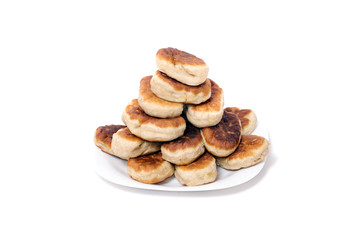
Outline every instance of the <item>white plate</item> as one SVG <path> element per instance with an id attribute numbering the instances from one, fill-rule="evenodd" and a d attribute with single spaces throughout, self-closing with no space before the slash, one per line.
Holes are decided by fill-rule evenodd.
<path id="1" fill-rule="evenodd" d="M 203 191 L 223 189 L 239 185 L 248 181 L 257 175 L 263 168 L 268 157 L 268 155 L 264 161 L 254 166 L 247 168 L 234 171 L 228 170 L 218 167 L 218 175 L 215 182 L 199 186 L 194 186 L 190 187 L 181 185 L 177 179 L 173 176 L 158 184 L 145 184 L 134 180 L 129 177 L 127 171 L 127 161 L 110 155 L 103 152 L 97 147 L 95 145 L 95 169 L 98 175 L 107 180 L 113 183 L 129 187 L 144 189 L 167 191 Z M 255 135 L 262 136 L 269 140 L 269 135 L 267 129 L 258 120 L 258 126 L 252 134 Z"/>

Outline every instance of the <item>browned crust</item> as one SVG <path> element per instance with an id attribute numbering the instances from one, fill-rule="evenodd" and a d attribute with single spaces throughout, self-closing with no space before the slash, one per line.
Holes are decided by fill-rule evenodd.
<path id="1" fill-rule="evenodd" d="M 240 143 L 237 149 L 236 149 L 234 153 L 227 157 L 226 160 L 228 161 L 250 157 L 254 155 L 255 151 L 262 147 L 266 140 L 264 137 L 253 135 L 243 135 Z"/>
<path id="2" fill-rule="evenodd" d="M 187 124 L 186 123 L 183 117 L 168 118 L 164 119 L 160 118 L 152 117 L 146 114 L 139 105 L 138 101 L 137 99 L 133 99 L 129 105 L 127 106 L 125 110 L 127 114 L 130 118 L 132 120 L 136 120 L 141 124 L 152 124 L 158 127 L 162 128 L 166 128 L 170 127 L 177 128 L 185 124 Z"/>
<path id="3" fill-rule="evenodd" d="M 227 107 L 229 108 L 225 108 L 225 111 L 234 113 L 235 114 L 239 117 L 242 127 L 245 128 L 248 124 L 249 126 L 250 121 L 246 116 L 252 112 L 252 110 L 250 109 L 240 109 L 236 107 Z"/>
<path id="4" fill-rule="evenodd" d="M 162 155 L 160 151 L 156 153 L 129 159 L 127 165 L 128 168 L 132 168 L 135 172 L 150 172 L 158 168 L 163 164 L 165 160 L 162 159 Z"/>
<path id="5" fill-rule="evenodd" d="M 241 132 L 241 127 L 240 122 L 237 116 L 233 113 L 224 111 L 223 116 L 221 120 L 217 125 L 210 127 L 204 128 L 201 130 L 204 137 L 205 142 L 209 145 L 216 147 L 220 149 L 232 149 L 238 145 L 240 140 Z"/>
<path id="6" fill-rule="evenodd" d="M 101 126 L 96 129 L 95 136 L 95 144 L 99 147 L 100 147 L 102 151 L 104 151 L 106 150 L 101 148 L 108 147 L 110 150 L 111 146 L 112 138 L 114 133 L 116 133 L 119 129 L 126 128 L 126 126 L 124 125 L 104 125 L 106 126 Z"/>
<path id="7" fill-rule="evenodd" d="M 206 152 L 204 154 L 195 161 L 190 164 L 182 166 L 178 166 L 179 169 L 180 167 L 180 170 L 187 171 L 197 170 L 206 168 L 208 166 L 215 160 L 213 156 L 210 153 Z"/>
<path id="8" fill-rule="evenodd" d="M 176 106 L 182 104 L 182 103 L 171 102 L 160 98 L 155 95 L 151 90 L 151 85 L 150 83 L 152 78 L 152 74 L 151 76 L 147 76 L 141 79 L 140 83 L 139 94 L 143 97 L 143 101 L 151 102 L 159 105 L 163 105 L 173 107 L 171 106 Z"/>
<path id="9" fill-rule="evenodd" d="M 162 148 L 165 148 L 167 151 L 174 152 L 184 149 L 197 147 L 203 140 L 199 129 L 195 127 L 190 124 L 187 124 L 186 131 L 185 129 L 184 135 L 178 138 L 177 139 L 167 143 L 162 144 Z"/>
<path id="10" fill-rule="evenodd" d="M 202 93 L 205 96 L 209 94 L 211 90 L 211 84 L 210 79 L 205 79 L 207 80 L 203 83 L 197 86 L 190 86 L 182 83 L 170 77 L 164 73 L 163 73 L 158 70 L 157 70 L 155 74 L 160 79 L 164 82 L 169 85 L 176 91 L 184 91 L 193 93 L 195 95 Z"/>
<path id="11" fill-rule="evenodd" d="M 198 105 L 189 105 L 190 109 L 191 107 L 193 111 L 202 112 L 208 112 L 212 111 L 216 112 L 218 111 L 223 107 L 222 104 L 223 91 L 214 81 L 210 80 L 211 84 L 211 97 L 206 101 L 205 102 Z"/>
<path id="12" fill-rule="evenodd" d="M 135 135 L 130 131 L 128 127 L 126 127 L 121 130 L 122 131 L 117 131 L 116 135 L 117 134 L 120 137 L 124 139 L 127 139 L 129 141 L 138 142 L 143 141 L 145 141 Z"/>
<path id="13" fill-rule="evenodd" d="M 165 48 L 159 49 L 156 55 L 156 58 L 168 61 L 174 65 L 179 64 L 198 65 L 205 65 L 205 62 L 201 59 L 189 53 L 179 50 L 178 49 L 169 47 L 170 48 Z"/>

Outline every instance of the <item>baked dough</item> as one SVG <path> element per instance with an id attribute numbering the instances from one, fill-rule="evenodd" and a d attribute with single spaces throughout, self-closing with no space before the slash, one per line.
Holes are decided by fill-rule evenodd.
<path id="1" fill-rule="evenodd" d="M 111 144 L 114 132 L 115 133 L 121 129 L 126 128 L 126 126 L 124 125 L 106 125 L 104 126 L 100 126 L 96 129 L 94 137 L 94 141 L 96 145 L 97 146 L 104 152 L 108 153 L 109 154 L 114 155 L 111 148 Z"/>
<path id="2" fill-rule="evenodd" d="M 225 111 L 234 113 L 235 114 L 238 116 L 242 126 L 242 134 L 245 135 L 249 135 L 255 130 L 257 123 L 257 118 L 255 113 L 250 109 L 240 109 L 236 107 L 227 107 L 229 108 L 225 108 Z"/>
<path id="3" fill-rule="evenodd" d="M 217 158 L 217 162 L 222 168 L 233 170 L 237 170 L 242 168 L 246 168 L 257 164 L 263 161 L 268 153 L 268 149 L 269 143 L 264 137 L 253 135 L 243 135 L 240 143 L 238 147 L 235 152 L 228 156 L 224 158 Z"/>
<path id="4" fill-rule="evenodd" d="M 223 117 L 220 122 L 216 125 L 212 127 L 202 128 L 201 132 L 204 142 L 206 148 L 212 155 L 220 157 L 224 157 L 229 155 L 235 151 L 239 144 L 241 137 L 241 126 L 239 118 L 233 113 L 224 111 Z"/>
<path id="5" fill-rule="evenodd" d="M 210 98 L 211 94 L 211 82 L 207 78 L 205 82 L 198 86 L 190 86 L 182 83 L 174 79 L 159 71 L 156 71 L 152 78 L 151 83 L 151 88 L 152 92 L 160 98 L 170 101 L 174 102 L 178 102 L 192 104 L 199 104 L 206 101 Z"/>
<path id="6" fill-rule="evenodd" d="M 150 184 L 154 183 L 158 183 L 173 175 L 174 171 L 174 168 L 172 164 L 162 159 L 160 152 L 153 154 L 142 156 L 135 158 L 129 158 L 127 165 L 127 171 L 130 177 L 137 181 Z"/>
<path id="7" fill-rule="evenodd" d="M 192 86 L 196 86 L 202 84 L 206 79 L 208 74 L 209 68 L 203 60 L 193 55 L 183 51 L 173 48 L 163 48 L 158 51 L 156 55 L 156 64 L 159 70 L 164 73 L 173 78 L 185 84 Z"/>
<path id="8" fill-rule="evenodd" d="M 195 126 L 201 128 L 206 127 L 213 126 L 219 123 L 222 117 L 224 109 L 224 98 L 223 91 L 214 81 L 210 80 L 211 82 L 211 97 L 205 102 L 198 105 L 193 105 L 189 104 L 187 105 L 186 114 L 187 119 Z"/>
<path id="9" fill-rule="evenodd" d="M 131 133 L 127 127 L 120 129 L 115 133 L 114 133 L 112 138 L 111 147 L 112 153 L 116 156 L 121 158 L 127 160 L 132 157 L 136 157 L 160 151 L 161 143 L 155 142 L 150 142 L 142 139 L 138 137 Z"/>
<path id="10" fill-rule="evenodd" d="M 146 114 L 154 117 L 163 118 L 171 118 L 176 117 L 181 115 L 183 111 L 183 104 L 181 103 L 173 102 L 160 98 L 154 94 L 151 90 L 151 84 L 150 84 L 152 76 L 148 76 L 143 78 L 140 82 L 139 95 L 138 100 L 139 104 Z"/>
<path id="11" fill-rule="evenodd" d="M 187 124 L 187 126 L 184 135 L 170 142 L 163 143 L 161 147 L 162 158 L 174 164 L 179 165 L 185 165 L 190 163 L 196 159 L 203 154 L 205 150 L 203 140 L 199 129 L 191 125 L 192 124 Z"/>
<path id="12" fill-rule="evenodd" d="M 200 158 L 188 165 L 184 166 L 175 166 L 175 176 L 181 184 L 189 186 L 195 186 L 204 184 L 212 182 L 216 180 L 217 176 L 217 170 L 216 165 L 215 158 L 206 151 Z"/>
<path id="13" fill-rule="evenodd" d="M 173 118 L 169 118 L 165 119 L 152 117 L 146 114 L 139 105 L 137 99 L 133 99 L 127 106 L 124 111 L 122 115 L 122 119 L 132 133 L 137 136 L 148 141 L 156 141 L 161 142 L 170 141 L 182 136 L 186 128 L 186 121 L 181 116 Z"/>

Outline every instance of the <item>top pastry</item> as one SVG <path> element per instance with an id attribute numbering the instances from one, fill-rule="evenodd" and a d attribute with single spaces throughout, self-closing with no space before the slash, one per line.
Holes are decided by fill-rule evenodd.
<path id="1" fill-rule="evenodd" d="M 203 60 L 193 55 L 183 51 L 173 48 L 162 48 L 157 52 L 156 57 L 156 64 L 159 70 L 167 75 L 172 78 L 187 85 L 196 86 L 202 84 L 207 78 L 209 68 Z"/>

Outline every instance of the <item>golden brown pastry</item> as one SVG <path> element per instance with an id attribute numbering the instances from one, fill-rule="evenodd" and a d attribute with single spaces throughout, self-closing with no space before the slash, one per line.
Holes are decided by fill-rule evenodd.
<path id="1" fill-rule="evenodd" d="M 176 117 L 181 115 L 183 111 L 183 103 L 173 102 L 161 98 L 154 94 L 151 90 L 151 84 L 150 84 L 152 76 L 146 76 L 140 81 L 139 96 L 138 100 L 139 104 L 146 114 L 150 116 L 161 118 L 171 118 Z"/>
<path id="2" fill-rule="evenodd" d="M 228 156 L 235 151 L 239 144 L 241 136 L 241 126 L 239 118 L 233 113 L 224 111 L 223 117 L 220 122 L 216 125 L 212 127 L 202 128 L 201 132 L 207 152 L 208 151 L 215 156 L 222 157 Z"/>
<path id="3" fill-rule="evenodd" d="M 152 78 L 151 82 L 151 86 L 152 92 L 156 95 L 161 98 L 169 101 L 185 103 L 192 104 L 199 104 L 206 101 L 210 98 L 211 94 L 211 83 L 209 79 L 206 79 L 205 82 L 200 85 L 196 86 L 190 86 L 182 83 L 174 79 L 159 71 L 156 71 Z"/>
<path id="4" fill-rule="evenodd" d="M 222 117 L 224 109 L 224 98 L 223 91 L 214 81 L 210 80 L 211 82 L 211 97 L 207 101 L 202 103 L 198 105 L 193 105 L 189 104 L 187 105 L 186 114 L 187 119 L 195 126 L 200 128 L 212 126 L 218 124 Z"/>
<path id="5" fill-rule="evenodd" d="M 206 151 L 202 156 L 195 161 L 188 165 L 182 166 L 175 166 L 175 176 L 181 184 L 189 186 L 195 186 L 204 184 L 212 182 L 216 180 L 217 176 L 217 170 L 216 165 L 215 158 Z"/>
<path id="6" fill-rule="evenodd" d="M 127 126 L 133 134 L 139 137 L 148 141 L 157 141 L 159 142 L 170 141 L 182 136 L 186 128 L 186 124 L 185 120 L 181 116 L 173 118 L 165 118 L 165 119 L 148 116 L 139 105 L 137 99 L 133 99 L 127 106 L 123 113 L 122 118 L 123 121 Z"/>
<path id="7" fill-rule="evenodd" d="M 156 55 L 156 64 L 159 70 L 164 73 L 173 78 L 187 85 L 196 86 L 202 84 L 207 78 L 209 68 L 203 60 L 193 55 L 183 51 L 173 48 L 163 48 L 158 51 Z"/>
<path id="8" fill-rule="evenodd" d="M 114 155 L 113 154 L 111 147 L 111 144 L 113 136 L 113 134 L 117 132 L 119 129 L 126 128 L 126 126 L 124 125 L 104 125 L 106 126 L 101 126 L 97 128 L 94 137 L 94 141 L 96 145 L 97 146 L 104 152 Z"/>
<path id="9" fill-rule="evenodd" d="M 243 135 L 240 143 L 238 147 L 235 152 L 228 156 L 224 158 L 217 158 L 217 164 L 226 169 L 235 170 L 252 166 L 259 163 L 263 161 L 267 154 L 268 150 L 269 143 L 264 137 L 253 135 Z"/>
<path id="10" fill-rule="evenodd" d="M 163 143 L 161 147 L 162 158 L 174 164 L 179 165 L 185 165 L 190 163 L 196 159 L 202 154 L 203 154 L 205 150 L 203 140 L 199 129 L 195 127 L 188 123 L 184 135 L 170 142 Z"/>
<path id="11" fill-rule="evenodd" d="M 239 117 L 242 127 L 242 134 L 245 135 L 249 135 L 255 130 L 257 122 L 257 119 L 255 113 L 250 109 L 240 109 L 236 107 L 227 107 L 229 108 L 225 108 L 225 111 L 234 113 L 235 114 Z"/>
<path id="12" fill-rule="evenodd" d="M 127 170 L 130 177 L 137 181 L 150 184 L 154 183 L 158 183 L 173 175 L 174 171 L 174 168 L 172 164 L 162 159 L 160 152 L 156 153 L 129 159 L 127 165 Z"/>

